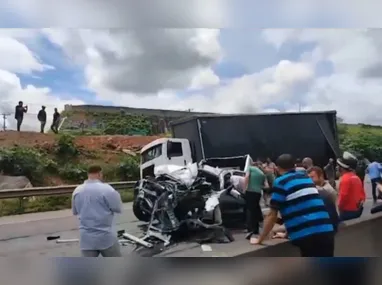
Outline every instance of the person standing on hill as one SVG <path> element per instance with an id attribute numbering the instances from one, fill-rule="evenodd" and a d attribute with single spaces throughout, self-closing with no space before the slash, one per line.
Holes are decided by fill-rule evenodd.
<path id="1" fill-rule="evenodd" d="M 47 119 L 47 115 L 45 109 L 47 108 L 44 106 L 42 106 L 41 110 L 39 112 L 37 117 L 40 123 L 40 132 L 43 133 L 44 133 L 46 123 Z"/>
<path id="2" fill-rule="evenodd" d="M 28 112 L 28 106 L 23 106 L 23 102 L 21 101 L 20 100 L 18 104 L 15 108 L 15 118 L 17 122 L 17 131 L 20 132 L 20 131 L 24 116 L 25 115 L 23 114 Z"/>
<path id="3" fill-rule="evenodd" d="M 258 235 L 259 233 L 260 224 L 263 220 L 262 210 L 260 205 L 260 201 L 262 196 L 262 192 L 264 188 L 268 188 L 268 184 L 264 172 L 260 169 L 260 165 L 255 162 L 249 168 L 245 177 L 244 185 L 246 205 L 247 215 L 247 229 L 248 233 L 246 237 L 248 240 L 254 235 Z"/>
<path id="4" fill-rule="evenodd" d="M 60 123 L 61 117 L 60 113 L 58 111 L 56 107 L 54 110 L 53 119 L 53 121 L 51 126 L 51 130 L 55 133 L 57 134 L 58 132 L 58 128 Z"/>

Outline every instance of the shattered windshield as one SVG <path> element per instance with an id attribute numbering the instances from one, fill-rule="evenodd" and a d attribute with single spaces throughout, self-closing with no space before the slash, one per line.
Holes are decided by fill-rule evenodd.
<path id="1" fill-rule="evenodd" d="M 148 149 L 141 154 L 142 159 L 142 163 L 148 162 L 149 161 L 162 155 L 162 144 L 151 147 L 151 148 Z"/>

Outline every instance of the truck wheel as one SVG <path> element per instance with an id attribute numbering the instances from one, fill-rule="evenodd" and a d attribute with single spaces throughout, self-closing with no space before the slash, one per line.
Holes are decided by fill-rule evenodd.
<path id="1" fill-rule="evenodd" d="M 133 212 L 135 216 L 139 221 L 148 222 L 150 221 L 151 217 L 151 215 L 141 209 L 140 204 L 137 200 L 134 200 L 133 205 Z"/>

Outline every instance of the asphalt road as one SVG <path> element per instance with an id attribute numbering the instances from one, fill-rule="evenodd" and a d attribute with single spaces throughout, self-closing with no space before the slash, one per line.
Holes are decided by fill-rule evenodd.
<path id="1" fill-rule="evenodd" d="M 77 218 L 73 217 L 70 210 L 59 211 L 13 216 L 0 218 L 0 257 L 71 257 L 80 255 L 77 243 L 71 244 L 57 244 L 53 241 L 46 241 L 47 235 L 59 235 L 63 238 L 67 239 L 78 238 L 78 223 Z M 134 217 L 130 203 L 124 205 L 124 209 L 123 214 L 117 217 L 117 225 L 118 229 L 124 229 L 131 234 L 139 234 L 140 231 L 138 227 L 139 221 Z M 368 180 L 365 185 L 368 200 L 365 206 L 364 215 L 369 215 L 372 204 L 371 186 Z M 133 249 L 129 246 L 122 249 L 126 255 Z"/>

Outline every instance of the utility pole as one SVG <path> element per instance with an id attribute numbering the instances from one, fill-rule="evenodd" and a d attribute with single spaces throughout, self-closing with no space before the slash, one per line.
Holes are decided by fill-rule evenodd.
<path id="1" fill-rule="evenodd" d="M 1 116 L 2 114 L 3 120 L 3 131 L 6 131 L 7 125 L 6 127 L 6 123 L 7 117 L 11 115 L 11 114 L 2 113 Z"/>

